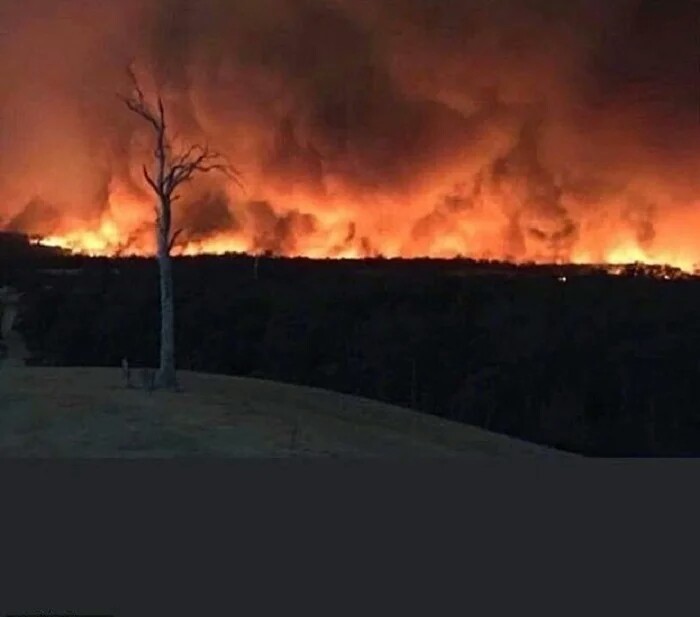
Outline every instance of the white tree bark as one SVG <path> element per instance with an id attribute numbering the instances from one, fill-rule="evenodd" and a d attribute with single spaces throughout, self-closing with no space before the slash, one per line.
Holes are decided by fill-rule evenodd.
<path id="1" fill-rule="evenodd" d="M 160 341 L 160 361 L 158 374 L 156 380 L 158 387 L 169 389 L 177 388 L 175 342 L 175 316 L 172 262 L 170 251 L 170 203 L 161 199 L 161 207 L 160 220 L 156 230 L 157 234 L 157 257 L 159 268 L 160 290 L 161 326 Z"/>
<path id="2" fill-rule="evenodd" d="M 134 89 L 131 96 L 122 98 L 129 109 L 147 121 L 154 131 L 156 140 L 154 172 L 149 172 L 147 166 L 143 166 L 143 176 L 157 198 L 156 219 L 157 260 L 159 268 L 161 321 L 159 369 L 156 380 L 158 388 L 177 389 L 175 333 L 175 317 L 172 250 L 179 231 L 172 233 L 172 203 L 177 199 L 176 190 L 196 173 L 217 170 L 238 181 L 236 172 L 222 162 L 223 158 L 217 153 L 210 152 L 208 148 L 195 145 L 175 155 L 170 142 L 163 101 L 158 96 L 155 107 L 147 102 L 132 70 L 129 70 Z"/>

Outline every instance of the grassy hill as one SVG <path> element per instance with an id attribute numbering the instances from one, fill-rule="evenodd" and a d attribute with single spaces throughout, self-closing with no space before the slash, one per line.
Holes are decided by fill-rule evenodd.
<path id="1" fill-rule="evenodd" d="M 455 457 L 498 458 L 547 457 L 567 459 L 570 455 L 467 426 L 366 399 L 321 390 L 247 378 L 237 378 L 181 372 L 182 393 L 157 392 L 125 388 L 118 369 L 72 368 L 4 367 L 0 369 L 0 456 L 43 457 L 293 457 L 297 456 L 370 457 Z"/>

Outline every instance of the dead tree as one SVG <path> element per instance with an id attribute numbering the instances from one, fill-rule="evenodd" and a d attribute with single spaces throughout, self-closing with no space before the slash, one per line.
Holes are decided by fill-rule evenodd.
<path id="1" fill-rule="evenodd" d="M 133 70 L 128 68 L 132 84 L 132 93 L 126 97 L 120 97 L 129 109 L 150 124 L 155 138 L 154 163 L 151 170 L 144 163 L 143 176 L 156 197 L 156 220 L 157 260 L 159 265 L 161 318 L 160 361 L 156 382 L 158 388 L 177 389 L 175 357 L 175 326 L 172 263 L 172 250 L 181 230 L 172 231 L 172 205 L 178 198 L 177 189 L 190 180 L 198 173 L 214 171 L 222 172 L 238 182 L 237 173 L 227 164 L 223 156 L 209 150 L 208 146 L 194 145 L 175 153 L 170 138 L 170 128 L 167 122 L 165 108 L 161 97 L 157 96 L 155 103 L 147 101 Z"/>

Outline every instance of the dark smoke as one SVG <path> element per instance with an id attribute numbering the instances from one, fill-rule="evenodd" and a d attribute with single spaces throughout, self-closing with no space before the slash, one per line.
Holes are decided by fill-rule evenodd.
<path id="1" fill-rule="evenodd" d="M 252 202 L 247 205 L 247 210 L 252 222 L 254 242 L 253 247 L 256 252 L 269 253 L 276 255 L 295 254 L 297 250 L 296 238 L 300 235 L 311 233 L 315 231 L 316 223 L 313 216 L 295 211 L 291 211 L 283 215 L 277 214 L 268 202 Z"/>
<path id="2" fill-rule="evenodd" d="M 200 240 L 217 231 L 240 231 L 240 224 L 233 216 L 231 207 L 227 196 L 221 192 L 215 193 L 208 192 L 185 202 L 185 206 L 178 213 L 177 226 L 183 228 L 182 240 Z"/>
<path id="3" fill-rule="evenodd" d="M 39 198 L 33 198 L 24 208 L 9 220 L 5 226 L 6 230 L 12 232 L 22 232 L 32 235 L 48 235 L 54 232 L 58 227 L 61 218 L 60 213 L 56 208 Z"/>

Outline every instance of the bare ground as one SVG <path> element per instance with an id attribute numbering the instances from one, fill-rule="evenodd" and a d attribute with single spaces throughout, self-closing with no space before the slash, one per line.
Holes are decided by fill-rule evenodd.
<path id="1" fill-rule="evenodd" d="M 365 399 L 315 389 L 259 380 L 181 372 L 182 392 L 151 392 L 124 387 L 119 369 L 18 367 L 5 365 L 0 370 L 0 457 L 44 457 L 236 457 L 383 457 L 414 458 L 418 457 L 527 458 L 578 459 L 573 456 L 475 428 Z"/>

